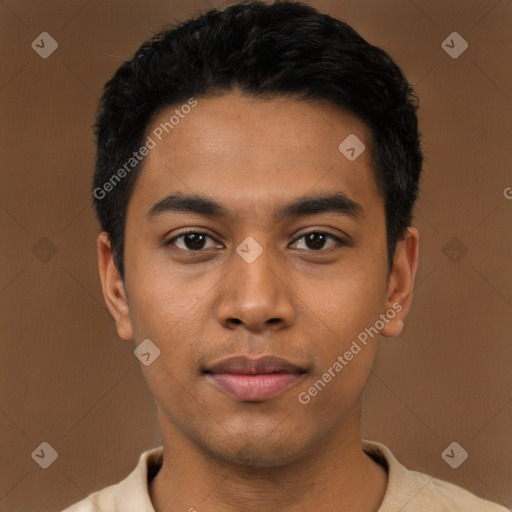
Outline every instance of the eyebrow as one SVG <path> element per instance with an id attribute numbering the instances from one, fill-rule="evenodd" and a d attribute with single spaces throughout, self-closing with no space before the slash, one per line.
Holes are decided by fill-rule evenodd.
<path id="1" fill-rule="evenodd" d="M 357 220 L 364 215 L 364 209 L 360 204 L 341 192 L 329 194 L 302 196 L 281 207 L 274 213 L 273 220 L 278 223 L 289 217 L 328 213 L 335 213 L 351 217 Z M 154 204 L 146 214 L 147 220 L 153 220 L 163 214 L 170 213 L 192 213 L 215 218 L 228 218 L 233 216 L 232 212 L 222 204 L 210 197 L 198 195 L 187 195 L 179 192 L 170 194 Z"/>

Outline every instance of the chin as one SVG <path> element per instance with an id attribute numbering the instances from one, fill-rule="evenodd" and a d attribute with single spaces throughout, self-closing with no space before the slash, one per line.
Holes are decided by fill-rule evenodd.
<path id="1" fill-rule="evenodd" d="M 306 446 L 300 447 L 301 441 L 292 439 L 288 433 L 275 436 L 275 432 L 271 439 L 266 432 L 259 435 L 253 435 L 249 436 L 241 434 L 237 435 L 235 434 L 226 441 L 224 446 L 209 447 L 209 451 L 217 458 L 221 458 L 228 462 L 251 468 L 270 468 L 283 466 L 294 462 L 302 458 L 306 453 Z M 233 437 L 240 439 L 236 446 L 233 445 Z"/>

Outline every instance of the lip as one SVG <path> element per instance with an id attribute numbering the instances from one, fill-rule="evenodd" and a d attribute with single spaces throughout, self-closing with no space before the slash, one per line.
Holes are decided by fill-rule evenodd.
<path id="1" fill-rule="evenodd" d="M 267 400 L 279 395 L 292 386 L 306 374 L 305 369 L 298 366 L 285 359 L 275 356 L 262 356 L 256 359 L 241 355 L 227 358 L 213 365 L 204 372 L 210 382 L 234 398 L 244 401 L 260 401 Z"/>

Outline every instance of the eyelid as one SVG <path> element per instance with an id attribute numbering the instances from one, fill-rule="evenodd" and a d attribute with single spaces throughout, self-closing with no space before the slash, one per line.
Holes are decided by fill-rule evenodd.
<path id="1" fill-rule="evenodd" d="M 214 236 L 209 233 L 209 232 L 204 230 L 204 228 L 185 228 L 185 229 L 164 242 L 164 246 L 168 246 L 173 244 L 177 240 L 191 233 L 205 235 L 209 238 L 213 240 L 217 243 L 219 243 Z M 196 251 L 180 249 L 183 251 L 188 252 L 194 252 L 198 253 L 203 251 L 203 249 Z"/>
<path id="2" fill-rule="evenodd" d="M 325 228 L 307 228 L 307 231 L 305 231 L 301 234 L 295 237 L 294 242 L 305 236 L 309 234 L 316 233 L 323 234 L 339 242 L 339 243 L 348 245 L 351 239 L 350 236 L 344 233 L 341 235 L 339 235 L 332 233 Z"/>

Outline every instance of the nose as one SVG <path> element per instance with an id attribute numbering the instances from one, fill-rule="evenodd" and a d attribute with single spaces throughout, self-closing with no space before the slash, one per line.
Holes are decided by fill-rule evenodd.
<path id="1" fill-rule="evenodd" d="M 271 250 L 266 248 L 253 260 L 244 258 L 237 253 L 233 253 L 228 271 L 219 288 L 219 294 L 216 313 L 219 321 L 224 327 L 233 328 L 243 326 L 252 331 L 261 331 L 267 329 L 280 329 L 290 326 L 295 320 L 294 294 L 289 282 L 284 266 L 285 262 L 278 262 L 279 258 L 271 254 Z"/>

